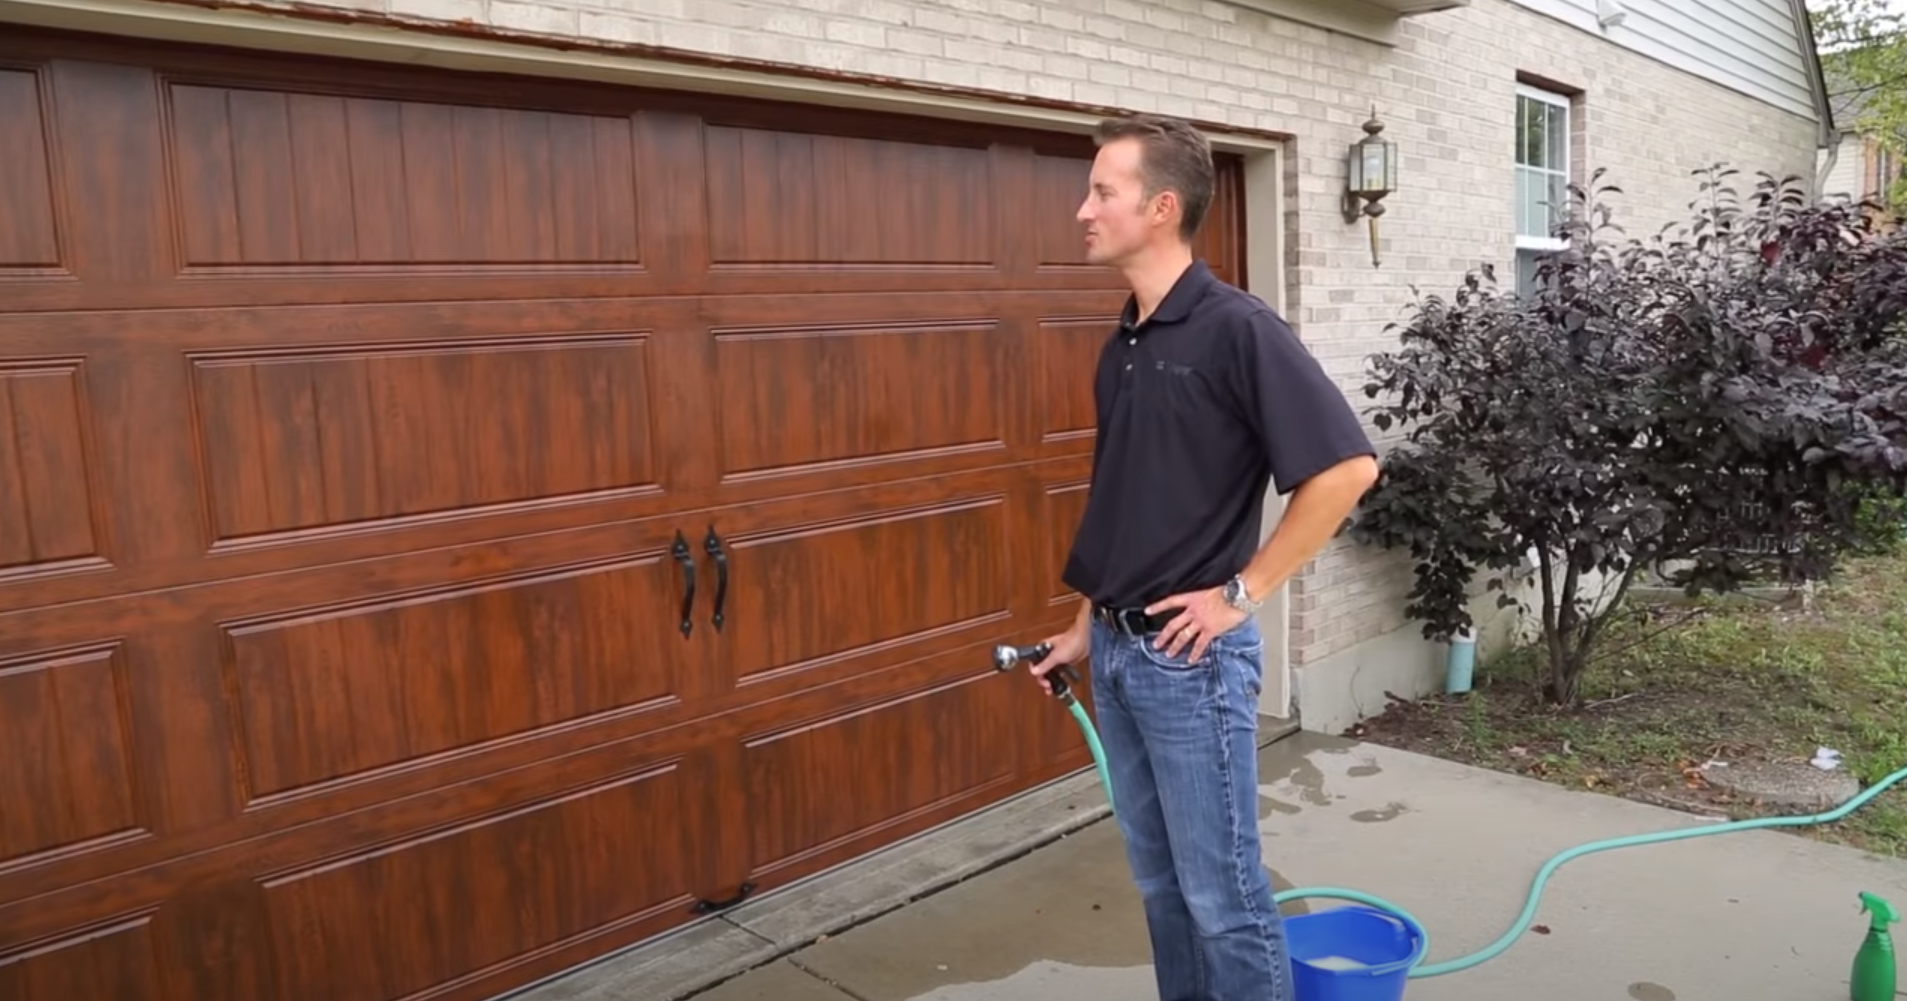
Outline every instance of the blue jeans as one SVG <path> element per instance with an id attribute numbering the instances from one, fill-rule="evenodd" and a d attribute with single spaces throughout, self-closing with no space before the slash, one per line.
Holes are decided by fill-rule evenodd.
<path id="1" fill-rule="evenodd" d="M 1283 925 L 1262 860 L 1258 825 L 1257 704 L 1263 682 L 1262 637 L 1255 621 L 1251 620 L 1212 640 L 1201 662 L 1189 663 L 1190 643 L 1175 658 L 1152 646 L 1156 636 L 1132 637 L 1094 621 L 1090 657 L 1095 712 L 1129 864 L 1146 913 L 1160 1001 L 1293 1001 L 1293 987 Z"/>

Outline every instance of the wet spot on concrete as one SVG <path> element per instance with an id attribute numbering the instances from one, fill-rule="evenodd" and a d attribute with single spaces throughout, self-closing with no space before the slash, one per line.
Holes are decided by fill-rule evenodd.
<path id="1" fill-rule="evenodd" d="M 1676 1001 L 1676 996 L 1673 991 L 1654 983 L 1644 982 L 1639 982 L 1631 985 L 1628 990 L 1629 995 L 1637 1001 Z"/>
<path id="2" fill-rule="evenodd" d="M 1302 812 L 1302 808 L 1294 804 L 1287 803 L 1261 794 L 1259 819 L 1269 819 L 1273 814 L 1294 815 Z"/>
<path id="3" fill-rule="evenodd" d="M 1408 811 L 1408 807 L 1404 804 L 1397 802 L 1391 802 L 1383 808 L 1357 811 L 1351 815 L 1351 820 L 1362 823 L 1381 823 L 1393 820 Z"/>
<path id="4" fill-rule="evenodd" d="M 1322 771 L 1314 764 L 1307 759 L 1301 761 L 1289 777 L 1289 782 L 1299 790 L 1299 798 L 1303 803 L 1319 806 L 1329 806 L 1332 800 L 1324 791 L 1325 776 Z"/>
<path id="5" fill-rule="evenodd" d="M 1367 761 L 1365 764 L 1354 766 L 1347 770 L 1348 776 L 1354 778 L 1362 778 L 1375 776 L 1382 773 L 1382 768 L 1373 761 Z"/>

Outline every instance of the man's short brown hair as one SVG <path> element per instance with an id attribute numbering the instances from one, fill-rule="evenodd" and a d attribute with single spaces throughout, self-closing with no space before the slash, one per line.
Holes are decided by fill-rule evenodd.
<path id="1" fill-rule="evenodd" d="M 1213 199 L 1215 182 L 1209 139 L 1188 123 L 1172 117 L 1142 114 L 1103 120 L 1096 129 L 1095 140 L 1100 147 L 1118 139 L 1133 138 L 1140 142 L 1142 150 L 1140 174 L 1145 198 L 1149 200 L 1164 190 L 1176 191 L 1182 206 L 1181 237 L 1188 243 L 1197 235 Z"/>

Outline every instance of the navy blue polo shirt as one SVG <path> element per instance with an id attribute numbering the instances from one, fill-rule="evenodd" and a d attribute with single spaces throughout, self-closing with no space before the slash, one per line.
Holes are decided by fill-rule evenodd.
<path id="1" fill-rule="evenodd" d="M 1260 299 L 1218 280 L 1202 261 L 1195 261 L 1144 323 L 1136 323 L 1136 302 L 1129 298 L 1117 328 L 1102 348 L 1094 378 L 1097 431 L 1088 503 L 1063 574 L 1065 584 L 1096 602 L 1116 608 L 1137 608 L 1173 594 L 1221 585 L 1244 569 L 1260 546 L 1264 503 L 1269 485 L 1288 494 L 1310 477 L 1349 458 L 1376 453 L 1347 399 L 1280 316 Z"/>

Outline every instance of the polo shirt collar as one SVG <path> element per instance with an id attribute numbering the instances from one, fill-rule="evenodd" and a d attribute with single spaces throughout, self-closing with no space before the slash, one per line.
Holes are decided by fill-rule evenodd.
<path id="1" fill-rule="evenodd" d="M 1187 318 L 1196 304 L 1217 280 L 1202 259 L 1195 258 L 1191 264 L 1181 275 L 1147 321 L 1147 325 L 1158 323 L 1177 323 Z M 1136 296 L 1129 296 L 1121 314 L 1121 324 L 1128 328 L 1136 327 L 1137 307 Z"/>

